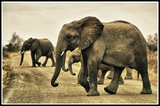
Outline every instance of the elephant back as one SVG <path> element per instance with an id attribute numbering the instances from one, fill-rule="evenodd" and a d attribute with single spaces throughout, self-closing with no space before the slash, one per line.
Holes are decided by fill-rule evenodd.
<path id="1" fill-rule="evenodd" d="M 40 46 L 42 54 L 42 56 L 46 56 L 45 55 L 52 52 L 53 50 L 54 52 L 54 47 L 52 43 L 50 42 L 51 41 L 46 38 L 42 39 L 40 39 Z"/>

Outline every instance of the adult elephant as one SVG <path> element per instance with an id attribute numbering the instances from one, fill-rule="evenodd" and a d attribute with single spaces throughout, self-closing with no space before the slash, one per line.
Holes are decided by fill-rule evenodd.
<path id="1" fill-rule="evenodd" d="M 81 51 L 82 57 L 82 61 L 79 78 L 78 80 L 80 84 L 84 87 L 87 93 L 87 96 L 98 96 L 99 94 L 98 90 L 97 89 L 97 72 L 99 67 L 101 63 L 114 67 L 114 74 L 112 80 L 109 85 L 104 88 L 105 91 L 111 94 L 116 94 L 118 87 L 118 82 L 122 72 L 125 67 L 128 67 L 136 69 L 141 75 L 143 84 L 142 92 L 141 90 L 140 94 L 151 94 L 152 92 L 150 82 L 148 76 L 148 69 L 147 71 L 148 65 L 147 58 L 146 41 L 144 37 L 138 28 L 132 24 L 128 22 L 124 21 L 116 21 L 103 23 L 98 19 L 96 17 L 88 16 L 76 21 L 63 25 L 63 26 L 60 31 L 56 47 L 56 64 L 54 73 L 51 80 L 51 85 L 56 88 L 59 84 L 55 82 L 57 78 L 58 77 L 62 66 L 63 56 L 66 52 L 68 50 L 72 51 L 77 47 L 79 47 Z M 89 77 L 89 83 L 87 80 L 88 75 Z"/>
<path id="2" fill-rule="evenodd" d="M 52 66 L 55 66 L 55 62 L 53 56 L 54 47 L 53 46 L 51 42 L 46 38 L 42 39 L 30 38 L 28 40 L 24 41 L 24 42 L 21 48 L 21 58 L 20 65 L 22 65 L 24 56 L 24 52 L 28 50 L 32 51 L 31 52 L 32 63 L 32 67 L 36 67 L 36 63 L 39 67 L 41 64 L 41 62 L 38 62 L 39 58 L 42 56 L 46 56 L 46 58 L 43 64 L 41 65 L 45 67 L 47 63 L 49 57 L 52 61 Z"/>

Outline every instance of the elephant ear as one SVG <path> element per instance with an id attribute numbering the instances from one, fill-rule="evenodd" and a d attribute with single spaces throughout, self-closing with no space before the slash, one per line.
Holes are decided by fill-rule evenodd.
<path id="1" fill-rule="evenodd" d="M 80 50 L 82 50 L 86 48 L 92 44 L 96 39 L 100 37 L 103 30 L 103 26 L 104 27 L 102 23 L 101 24 L 100 20 L 95 17 L 87 16 L 89 17 L 86 17 L 78 21 L 78 22 L 80 26 L 80 32 L 81 36 L 79 46 Z"/>
<path id="2" fill-rule="evenodd" d="M 37 47 L 38 49 L 40 45 L 40 41 L 37 39 L 33 39 L 31 47 L 31 51 L 33 51 L 37 49 Z"/>

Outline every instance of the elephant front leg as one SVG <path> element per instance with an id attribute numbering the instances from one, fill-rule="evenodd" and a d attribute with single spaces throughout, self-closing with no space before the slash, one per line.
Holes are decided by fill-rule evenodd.
<path id="1" fill-rule="evenodd" d="M 36 55 L 35 63 L 39 66 L 41 65 L 41 62 L 38 62 L 38 61 L 41 56 L 41 54 L 40 50 L 37 50 Z"/>
<path id="2" fill-rule="evenodd" d="M 35 53 L 31 52 L 32 63 L 32 67 L 36 67 L 35 60 Z"/>
<path id="3" fill-rule="evenodd" d="M 78 83 L 82 86 L 84 87 L 86 92 L 89 92 L 90 88 L 89 86 L 89 82 L 87 81 L 87 77 L 88 75 L 84 70 L 82 67 L 81 68 L 78 75 Z"/>
<path id="4" fill-rule="evenodd" d="M 88 96 L 99 96 L 100 95 L 97 89 L 97 79 L 98 69 L 97 71 L 98 67 L 97 69 L 97 63 L 95 62 L 91 62 L 91 64 L 88 64 L 88 69 L 89 77 L 89 81 L 90 89 L 87 95 Z"/>
<path id="5" fill-rule="evenodd" d="M 114 67 L 114 72 L 112 80 L 109 86 L 107 86 L 103 89 L 108 93 L 112 94 L 116 94 L 118 87 L 119 83 L 118 85 L 120 78 L 121 74 L 124 68 L 116 67 Z"/>
<path id="6" fill-rule="evenodd" d="M 90 88 L 89 86 L 89 82 L 87 80 L 88 75 L 87 68 L 87 64 L 86 59 L 87 57 L 82 56 L 81 66 L 78 76 L 78 83 L 82 86 L 84 87 L 86 92 L 89 92 Z"/>

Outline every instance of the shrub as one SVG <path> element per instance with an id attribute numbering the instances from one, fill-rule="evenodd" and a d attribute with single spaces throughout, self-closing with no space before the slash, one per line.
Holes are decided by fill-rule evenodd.
<path id="1" fill-rule="evenodd" d="M 18 36 L 20 35 L 16 35 L 16 33 L 15 31 L 12 35 L 11 39 L 9 40 L 9 44 L 7 44 L 3 47 L 3 51 L 14 52 L 16 52 L 20 50 L 21 44 L 24 40 L 23 39 Z"/>

